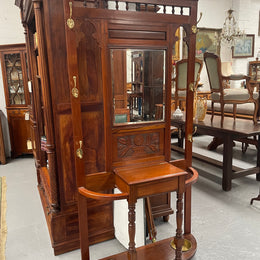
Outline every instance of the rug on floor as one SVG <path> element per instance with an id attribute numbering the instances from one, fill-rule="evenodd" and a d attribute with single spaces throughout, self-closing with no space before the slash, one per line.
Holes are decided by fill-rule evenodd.
<path id="1" fill-rule="evenodd" d="M 6 217 L 6 177 L 0 177 L 0 258 L 1 260 L 5 260 L 5 247 L 7 234 Z"/>

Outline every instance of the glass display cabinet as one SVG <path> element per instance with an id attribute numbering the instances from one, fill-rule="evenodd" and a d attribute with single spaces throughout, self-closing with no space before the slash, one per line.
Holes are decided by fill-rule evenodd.
<path id="1" fill-rule="evenodd" d="M 251 79 L 250 81 L 253 82 L 257 83 L 260 82 L 260 61 L 258 61 L 258 59 L 255 61 L 253 61 L 249 62 L 249 75 Z"/>
<path id="2" fill-rule="evenodd" d="M 28 77 L 27 71 L 26 50 L 25 44 L 16 44 L 12 45 L 4 45 L 0 46 L 1 63 L 5 95 L 7 113 L 10 135 L 12 157 L 18 156 L 22 154 L 32 153 L 32 152 L 29 123 L 29 115 L 28 108 L 29 100 Z"/>

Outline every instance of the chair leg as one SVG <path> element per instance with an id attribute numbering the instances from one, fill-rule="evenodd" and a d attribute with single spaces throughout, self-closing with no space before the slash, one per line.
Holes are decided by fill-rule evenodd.
<path id="1" fill-rule="evenodd" d="M 221 109 L 221 126 L 223 124 L 224 118 L 224 103 L 220 103 Z"/>
<path id="2" fill-rule="evenodd" d="M 257 124 L 257 115 L 258 109 L 259 103 L 258 105 L 258 100 L 255 100 L 254 103 L 255 107 L 253 116 L 253 120 L 254 124 Z"/>
<path id="3" fill-rule="evenodd" d="M 211 123 L 213 121 L 214 113 L 214 102 L 212 100 L 211 105 L 211 112 L 212 110 Z"/>
<path id="4" fill-rule="evenodd" d="M 89 253 L 89 249 L 88 230 L 88 222 L 87 203 L 87 198 L 86 198 L 80 194 L 78 194 L 78 210 L 79 228 L 80 238 L 81 258 L 83 260 L 89 260 L 90 258 Z"/>
<path id="5" fill-rule="evenodd" d="M 237 105 L 237 104 L 233 104 L 233 117 L 235 121 L 236 117 Z"/>

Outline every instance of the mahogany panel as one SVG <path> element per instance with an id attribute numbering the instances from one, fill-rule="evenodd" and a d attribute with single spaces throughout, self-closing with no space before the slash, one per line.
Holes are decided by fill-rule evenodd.
<path id="1" fill-rule="evenodd" d="M 60 153 L 57 154 L 57 157 L 60 162 L 59 172 L 61 172 L 60 179 L 61 185 L 64 187 L 61 190 L 61 194 L 63 194 L 65 204 L 66 203 L 70 203 L 75 202 L 76 194 L 76 188 L 75 169 L 74 160 L 71 160 L 74 156 L 73 148 L 74 150 L 73 140 L 72 125 L 71 114 L 62 114 L 58 116 L 59 128 L 58 126 L 59 134 L 59 141 Z"/>
<path id="2" fill-rule="evenodd" d="M 24 153 L 26 154 L 27 153 L 32 154 L 32 149 L 28 150 L 27 145 L 27 140 L 30 139 L 30 122 L 29 120 L 25 120 L 25 113 L 29 112 L 26 108 L 26 110 L 17 108 L 15 109 L 11 109 L 7 108 L 7 112 L 8 120 L 10 135 L 12 150 L 12 157 L 16 157 Z"/>
<path id="3" fill-rule="evenodd" d="M 92 236 L 96 236 L 104 231 L 108 231 L 108 230 L 112 232 L 114 231 L 113 222 L 113 203 L 112 203 L 103 204 L 102 208 L 99 206 L 98 208 L 97 206 L 93 207 L 88 207 L 88 220 L 89 232 Z M 101 210 L 105 214 L 100 214 Z"/>
<path id="4" fill-rule="evenodd" d="M 87 174 L 92 173 L 101 172 L 105 171 L 105 151 L 104 122 L 103 111 L 93 111 L 89 112 L 82 112 L 82 125 L 84 137 L 83 138 L 84 147 L 83 148 L 85 167 L 84 173 Z"/>
<path id="5" fill-rule="evenodd" d="M 43 6 L 42 11 L 44 18 L 44 27 L 46 40 L 45 40 L 47 50 L 48 66 L 49 70 L 48 71 L 52 96 L 53 104 L 55 104 L 52 109 L 55 109 L 56 105 L 60 103 L 70 103 L 70 92 L 68 78 L 67 60 L 66 45 L 63 43 L 65 42 L 64 19 L 63 6 L 63 1 L 60 0 L 56 1 L 47 0 L 43 0 Z"/>
<path id="6" fill-rule="evenodd" d="M 101 50 L 99 44 L 99 38 L 98 33 L 100 32 L 99 23 L 95 22 L 86 21 L 80 25 L 78 37 L 78 41 L 77 54 L 80 58 L 78 61 L 79 81 L 80 87 L 80 98 L 82 102 L 102 102 L 103 97 L 102 80 L 101 65 L 102 67 L 101 58 Z"/>

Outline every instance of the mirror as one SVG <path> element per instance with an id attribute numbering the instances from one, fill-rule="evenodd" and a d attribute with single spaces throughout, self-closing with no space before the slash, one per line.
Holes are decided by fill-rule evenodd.
<path id="1" fill-rule="evenodd" d="M 127 124 L 140 123 L 154 121 L 163 121 L 165 112 L 164 106 L 165 104 L 165 57 L 166 55 L 165 50 L 154 50 L 120 49 L 111 49 L 111 69 L 112 77 L 113 99 L 114 125 L 121 124 Z"/>

